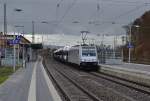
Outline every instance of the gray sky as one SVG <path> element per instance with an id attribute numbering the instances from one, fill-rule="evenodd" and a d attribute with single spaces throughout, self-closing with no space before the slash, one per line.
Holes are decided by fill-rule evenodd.
<path id="1" fill-rule="evenodd" d="M 19 31 L 23 30 L 20 28 L 14 29 L 15 24 L 16 25 L 21 25 L 25 26 L 25 32 L 27 33 L 31 33 L 31 22 L 35 20 L 35 32 L 40 34 L 43 33 L 48 34 L 53 36 L 50 36 L 56 38 L 55 34 L 62 34 L 67 35 L 72 37 L 69 38 L 75 38 L 71 36 L 76 36 L 80 37 L 80 31 L 82 30 L 86 30 L 90 31 L 89 35 L 95 35 L 99 34 L 101 35 L 105 34 L 114 35 L 120 35 L 125 33 L 123 29 L 121 27 L 124 25 L 128 24 L 133 21 L 137 18 L 141 16 L 144 12 L 150 9 L 150 1 L 148 0 L 1 0 L 0 5 L 0 22 L 1 28 L 0 30 L 3 31 L 3 3 L 6 2 L 7 4 L 7 12 L 8 28 L 8 32 Z M 23 10 L 22 12 L 15 12 L 14 10 L 15 8 L 19 8 Z M 50 23 L 46 24 L 42 24 L 41 22 L 43 21 L 47 21 Z M 80 23 L 73 23 L 74 21 L 78 21 Z M 90 21 L 93 24 L 89 24 Z M 59 7 L 57 6 L 59 3 Z M 115 21 L 115 24 L 111 24 L 114 23 Z"/>

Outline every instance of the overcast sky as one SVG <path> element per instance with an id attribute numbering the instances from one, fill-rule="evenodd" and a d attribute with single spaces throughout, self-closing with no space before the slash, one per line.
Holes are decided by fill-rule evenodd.
<path id="1" fill-rule="evenodd" d="M 90 31 L 89 36 L 94 35 L 96 36 L 97 34 L 101 35 L 105 34 L 114 35 L 120 35 L 125 34 L 125 32 L 122 28 L 123 25 L 126 25 L 138 18 L 146 11 L 150 9 L 150 1 L 148 0 L 1 0 L 0 5 L 0 26 L 1 24 L 0 30 L 3 31 L 3 5 L 5 1 L 7 4 L 7 16 L 8 28 L 8 32 L 19 31 L 23 30 L 20 28 L 14 28 L 15 25 L 19 25 L 24 26 L 25 33 L 31 33 L 32 31 L 31 22 L 35 20 L 35 32 L 38 34 L 44 33 L 45 34 L 49 34 L 50 38 L 59 40 L 59 41 L 55 42 L 57 40 L 54 40 L 54 44 L 55 43 L 60 43 L 61 39 L 58 39 L 57 35 L 61 35 L 68 36 L 63 38 L 70 38 L 69 40 L 70 44 L 72 41 L 71 39 L 79 41 L 81 39 L 80 36 L 80 31 L 82 30 L 86 30 Z M 17 8 L 24 10 L 21 12 L 17 12 L 13 10 Z M 40 23 L 47 20 L 48 24 Z M 63 40 L 62 42 L 66 44 L 69 41 Z M 48 39 L 51 41 L 47 41 L 52 43 L 52 40 Z M 75 22 L 77 23 L 72 23 Z"/>

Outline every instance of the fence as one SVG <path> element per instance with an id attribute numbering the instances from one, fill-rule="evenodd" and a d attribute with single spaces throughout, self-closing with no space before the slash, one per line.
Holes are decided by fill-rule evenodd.
<path id="1" fill-rule="evenodd" d="M 122 60 L 123 60 L 122 56 L 122 52 L 118 50 L 113 51 L 115 50 L 111 49 L 98 49 L 98 55 L 99 63 L 102 64 L 122 64 L 123 63 Z"/>

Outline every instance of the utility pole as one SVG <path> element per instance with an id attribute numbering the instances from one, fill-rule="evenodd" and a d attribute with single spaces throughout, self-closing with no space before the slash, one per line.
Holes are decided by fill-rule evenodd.
<path id="1" fill-rule="evenodd" d="M 35 36 L 34 27 L 34 23 L 36 22 L 32 21 L 32 43 L 36 42 L 35 41 Z"/>
<path id="2" fill-rule="evenodd" d="M 129 28 L 129 45 L 131 45 L 131 31 L 132 25 L 130 25 Z M 131 61 L 131 47 L 129 47 L 129 51 L 128 54 L 129 52 L 128 57 L 129 55 L 128 60 L 129 64 Z"/>
<path id="3" fill-rule="evenodd" d="M 128 38 L 126 36 L 126 42 L 128 39 L 128 61 L 130 64 L 131 60 L 131 48 L 133 48 L 133 45 L 131 44 L 132 42 L 132 34 L 131 36 L 132 32 L 132 27 L 140 28 L 139 27 L 141 26 L 137 25 L 133 25 L 131 24 L 127 26 L 124 26 L 125 30 L 128 26 L 129 31 L 128 36 L 127 34 Z"/>
<path id="4" fill-rule="evenodd" d="M 44 33 L 42 33 L 42 45 L 44 45 L 43 38 Z"/>
<path id="5" fill-rule="evenodd" d="M 20 65 L 20 44 L 17 44 L 17 64 Z M 14 29 L 18 28 L 23 28 L 24 31 L 24 26 L 15 25 L 14 27 L 16 28 Z M 18 37 L 20 37 L 20 34 L 19 33 L 20 33 L 18 29 L 17 33 L 18 33 Z M 14 31 L 15 31 L 16 30 L 14 30 Z"/>
<path id="6" fill-rule="evenodd" d="M 113 56 L 115 60 L 116 58 L 116 52 L 117 40 L 117 36 L 115 34 L 114 39 L 114 43 L 113 52 Z"/>
<path id="7" fill-rule="evenodd" d="M 124 59 L 124 48 L 125 36 L 122 36 L 122 53 L 121 51 L 122 57 L 122 63 Z"/>
<path id="8" fill-rule="evenodd" d="M 6 45 L 7 41 L 7 17 L 6 13 L 7 15 L 6 11 L 7 11 L 6 7 L 6 3 L 4 3 L 4 41 L 5 39 L 4 43 L 5 55 L 5 59 L 6 57 L 6 53 L 7 43 Z"/>
<path id="9" fill-rule="evenodd" d="M 35 22 L 33 20 L 32 23 L 32 44 L 36 43 L 35 42 L 35 28 L 34 30 L 35 26 L 35 24 L 34 26 Z M 34 59 L 33 58 L 32 56 L 33 54 L 32 53 L 32 49 L 30 44 L 30 60 Z"/>
<path id="10" fill-rule="evenodd" d="M 13 44 L 13 53 L 14 51 L 13 59 L 14 57 L 13 61 L 14 59 L 13 64 L 13 70 L 15 73 L 16 67 L 16 46 L 17 45 Z M 14 32 L 13 41 L 15 41 L 15 30 Z"/>
<path id="11" fill-rule="evenodd" d="M 4 35 L 8 34 L 7 33 L 7 24 L 6 11 L 6 3 L 4 3 Z"/>

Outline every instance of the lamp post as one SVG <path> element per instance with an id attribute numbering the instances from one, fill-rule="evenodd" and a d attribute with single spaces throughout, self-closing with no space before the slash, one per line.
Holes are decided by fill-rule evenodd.
<path id="1" fill-rule="evenodd" d="M 13 53 L 14 51 L 13 55 L 14 53 L 13 58 L 14 58 L 13 61 L 14 59 L 13 64 L 13 70 L 15 73 L 16 67 L 16 46 L 17 45 L 13 44 Z M 15 29 L 14 32 L 13 40 L 15 40 Z"/>
<path id="2" fill-rule="evenodd" d="M 141 26 L 137 25 L 130 25 L 129 28 L 129 37 L 128 35 L 129 39 L 128 48 L 129 48 L 128 59 L 129 64 L 131 61 L 131 47 L 132 49 L 131 45 L 132 39 L 131 37 L 132 37 L 131 33 L 132 35 L 132 27 L 140 28 L 139 27 Z"/>
<path id="3" fill-rule="evenodd" d="M 34 37 L 35 33 L 35 29 L 34 31 L 35 26 L 34 28 L 35 24 L 35 23 L 36 22 L 32 21 L 32 43 L 35 43 L 35 35 Z"/>
<path id="4" fill-rule="evenodd" d="M 46 24 L 50 24 L 50 22 L 44 21 L 43 21 L 40 23 Z M 43 40 L 43 32 L 42 35 L 42 42 L 44 45 Z M 48 34 L 47 36 L 47 41 L 48 39 Z"/>
<path id="5" fill-rule="evenodd" d="M 46 21 L 42 21 L 41 23 L 46 24 L 50 24 Z M 44 44 L 43 39 L 43 32 L 42 35 L 42 44 Z M 47 37 L 48 39 L 48 36 Z"/>
<path id="6" fill-rule="evenodd" d="M 25 65 L 24 64 L 24 45 L 23 43 L 22 52 L 22 59 L 23 63 L 22 61 L 23 65 L 23 69 Z M 15 24 L 15 28 L 22 28 L 22 31 L 23 35 L 21 36 L 24 36 L 24 26 L 16 25 Z M 17 61 L 19 65 L 19 55 L 20 53 L 19 48 L 20 48 L 18 43 L 18 53 L 17 51 L 18 55 L 17 57 L 18 57 Z M 19 36 L 19 31 L 18 34 Z"/>
<path id="7" fill-rule="evenodd" d="M 124 47 L 123 47 L 125 40 L 125 36 L 122 36 L 122 53 L 121 51 L 122 57 L 122 63 L 124 60 Z"/>
<path id="8" fill-rule="evenodd" d="M 5 58 L 6 60 L 6 52 L 7 44 L 6 45 L 5 43 L 7 43 L 7 4 L 5 2 L 4 5 L 4 34 L 3 32 L 4 36 L 4 38 L 5 42 L 4 40 L 4 46 Z"/>
<path id="9" fill-rule="evenodd" d="M 17 57 L 17 59 L 18 57 L 17 62 L 19 66 L 19 60 L 20 48 L 18 43 L 18 48 Z M 14 11 L 17 12 L 22 12 L 23 10 L 19 8 L 15 8 Z M 14 26 L 15 28 L 22 27 L 23 29 L 23 33 L 24 31 L 24 26 L 20 26 L 16 25 Z M 14 37 L 15 35 L 15 29 L 14 31 Z M 16 50 L 17 49 L 13 50 L 16 51 Z M 16 54 L 15 52 L 14 56 Z M 19 36 L 19 31 L 18 34 Z M 14 38 L 14 40 L 15 40 L 15 39 Z M 15 45 L 14 46 L 15 48 Z"/>

